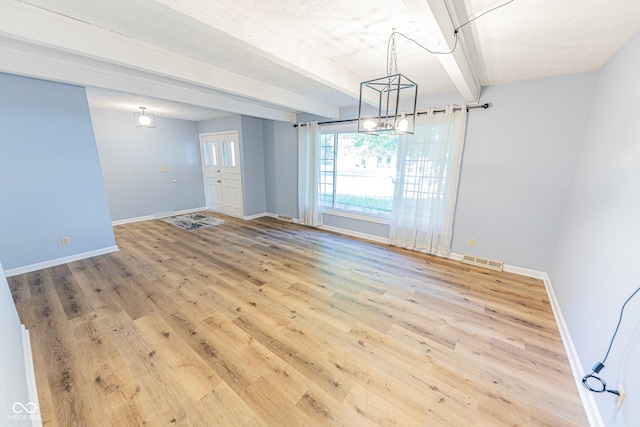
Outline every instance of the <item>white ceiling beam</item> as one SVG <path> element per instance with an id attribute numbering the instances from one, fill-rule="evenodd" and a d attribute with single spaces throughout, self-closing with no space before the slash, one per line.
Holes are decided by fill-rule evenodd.
<path id="1" fill-rule="evenodd" d="M 260 105 L 206 92 L 202 90 L 192 89 L 148 78 L 141 73 L 137 75 L 130 72 L 124 73 L 66 60 L 61 58 L 48 57 L 39 52 L 37 54 L 0 45 L 0 71 L 19 75 L 84 86 L 92 86 L 188 104 L 218 110 L 223 110 L 230 113 L 292 123 L 296 122 L 296 113 Z"/>
<path id="2" fill-rule="evenodd" d="M 51 48 L 81 56 L 146 72 L 151 75 L 155 75 L 254 100 L 293 112 L 305 112 L 325 117 L 336 117 L 338 113 L 337 107 L 261 82 L 223 70 L 213 66 L 136 40 L 22 3 L 8 3 L 0 2 L 0 35 L 13 39 Z"/>
<path id="3" fill-rule="evenodd" d="M 435 52 L 449 52 L 455 48 L 452 54 L 439 54 L 437 57 L 459 92 L 467 103 L 477 103 L 479 99 L 481 86 L 475 72 L 474 68 L 461 37 L 459 37 L 456 46 L 455 28 L 447 10 L 445 0 L 403 0 L 406 7 L 414 16 L 421 29 L 415 39 Z"/>

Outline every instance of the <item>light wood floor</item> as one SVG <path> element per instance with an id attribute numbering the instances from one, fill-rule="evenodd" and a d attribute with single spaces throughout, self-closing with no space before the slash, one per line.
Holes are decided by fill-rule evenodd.
<path id="1" fill-rule="evenodd" d="M 425 255 L 349 238 L 267 218 L 247 222 L 226 217 L 228 223 L 191 233 L 158 220 L 115 226 L 119 252 L 11 278 L 10 287 L 23 323 L 30 329 L 41 410 L 44 426 L 174 426 L 303 426 L 326 425 L 357 426 L 588 426 L 542 282 L 512 274 L 492 272 Z"/>

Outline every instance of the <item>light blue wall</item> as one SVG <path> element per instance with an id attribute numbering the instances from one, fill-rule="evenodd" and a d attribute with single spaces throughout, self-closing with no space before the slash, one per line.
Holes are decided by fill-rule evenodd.
<path id="1" fill-rule="evenodd" d="M 620 308 L 625 300 L 640 284 L 640 268 L 638 244 L 640 240 L 640 124 L 638 118 L 638 101 L 640 97 L 640 35 L 637 35 L 599 71 L 568 193 L 549 272 L 556 294 L 579 356 L 586 372 L 597 362 L 602 360 L 616 325 Z M 594 396 L 607 426 L 640 426 L 640 340 L 638 336 L 640 328 L 640 294 L 626 308 L 625 317 L 606 365 L 601 374 L 611 388 L 616 388 L 619 381 L 629 391 L 621 413 L 616 413 L 613 396 L 607 393 Z"/>
<path id="2" fill-rule="evenodd" d="M 549 266 L 550 256 L 558 229 L 565 196 L 583 128 L 596 73 L 592 72 L 499 85 L 483 89 L 481 102 L 489 102 L 493 105 L 488 110 L 471 110 L 468 115 L 467 131 L 454 227 L 452 249 L 454 253 L 478 255 L 501 261 L 513 266 L 546 272 Z M 324 215 L 325 224 L 382 238 L 388 237 L 388 226 L 334 216 Z M 457 92 L 419 98 L 418 109 L 462 103 Z M 341 110 L 341 119 L 357 117 L 357 107 Z M 289 177 L 281 177 L 280 181 L 292 180 L 295 175 L 289 170 Z M 477 240 L 474 248 L 467 246 L 470 238 Z M 296 147 L 291 142 L 281 146 Z M 300 120 L 314 119 L 306 116 Z"/>
<path id="3" fill-rule="evenodd" d="M 84 88 L 0 73 L 0 219 L 0 257 L 6 270 L 22 267 L 97 250 L 113 247 L 115 243 L 103 180 Z M 61 244 L 61 237 L 68 237 L 71 243 L 68 247 Z"/>
<path id="4" fill-rule="evenodd" d="M 558 229 L 564 201 L 584 124 L 596 73 L 583 73 L 493 86 L 485 89 L 480 102 L 492 102 L 492 107 L 486 110 L 470 110 L 468 117 L 467 134 L 461 172 L 452 246 L 453 252 L 461 254 L 467 253 L 502 261 L 510 265 L 544 272 L 548 271 L 551 253 Z M 472 248 L 467 245 L 470 238 L 476 239 L 476 246 Z"/>
<path id="5" fill-rule="evenodd" d="M 114 221 L 148 216 L 162 213 L 201 208 L 205 206 L 204 191 L 197 126 L 195 122 L 165 118 L 156 116 L 156 128 L 134 127 L 133 114 L 103 110 L 92 110 L 91 113 L 108 197 L 111 216 Z M 163 172 L 163 167 L 167 167 L 167 172 Z"/>
<path id="6" fill-rule="evenodd" d="M 240 131 L 242 124 L 240 115 L 234 115 L 217 119 L 202 121 L 197 123 L 197 128 L 199 133 L 208 133 L 228 131 L 232 131 L 236 130 Z"/>
<path id="7" fill-rule="evenodd" d="M 25 424 L 20 420 L 13 421 L 7 417 L 15 415 L 12 406 L 16 401 L 26 405 L 29 401 L 24 358 L 21 324 L 5 276 L 4 271 L 0 262 L 0 324 L 2 324 L 2 334 L 0 339 L 2 344 L 2 351 L 0 351 L 0 372 L 2 372 L 2 381 L 0 381 L 0 417 L 2 425 L 15 426 L 20 426 Z"/>
<path id="8" fill-rule="evenodd" d="M 264 139 L 266 187 L 266 194 L 267 212 L 276 214 L 298 218 L 297 191 L 298 180 L 297 175 L 297 129 L 288 123 L 265 120 L 263 128 L 264 132 Z"/>
<path id="9" fill-rule="evenodd" d="M 242 128 L 241 139 L 243 170 L 243 179 L 244 215 L 249 216 L 266 213 L 265 166 L 264 145 L 263 138 L 263 120 L 255 118 L 243 116 L 241 119 Z"/>

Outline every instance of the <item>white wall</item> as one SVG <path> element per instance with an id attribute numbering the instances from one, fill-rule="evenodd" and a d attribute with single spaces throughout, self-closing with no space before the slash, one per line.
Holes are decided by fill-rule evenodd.
<path id="1" fill-rule="evenodd" d="M 637 35 L 599 71 L 570 186 L 549 271 L 553 286 L 585 372 L 603 358 L 616 324 L 621 304 L 640 284 L 640 267 L 638 245 L 640 241 L 640 124 L 638 118 L 638 102 L 640 98 L 640 35 Z M 629 393 L 621 413 L 616 413 L 613 396 L 609 394 L 595 395 L 596 400 L 607 426 L 640 426 L 640 344 L 637 333 L 640 327 L 640 294 L 627 307 L 621 328 L 606 365 L 601 374 L 613 389 L 620 381 Z"/>
<path id="2" fill-rule="evenodd" d="M 156 128 L 135 127 L 132 113 L 93 109 L 91 114 L 111 215 L 113 221 L 143 217 L 170 212 L 200 208 L 205 206 L 204 193 L 197 126 L 195 122 L 167 118 L 156 116 Z M 163 166 L 167 171 L 163 172 Z"/>

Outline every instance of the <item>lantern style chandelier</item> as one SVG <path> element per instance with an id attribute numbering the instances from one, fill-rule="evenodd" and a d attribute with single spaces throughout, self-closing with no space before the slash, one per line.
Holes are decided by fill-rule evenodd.
<path id="1" fill-rule="evenodd" d="M 360 89 L 358 123 L 358 132 L 378 135 L 387 134 L 395 135 L 406 134 L 413 134 L 415 123 L 418 85 L 402 74 L 398 72 L 396 44 L 395 40 L 396 32 L 394 28 L 389 40 L 387 54 L 388 59 L 387 68 L 387 76 L 367 81 L 361 83 Z M 371 114 L 367 114 L 368 108 L 373 103 L 376 110 Z"/>

